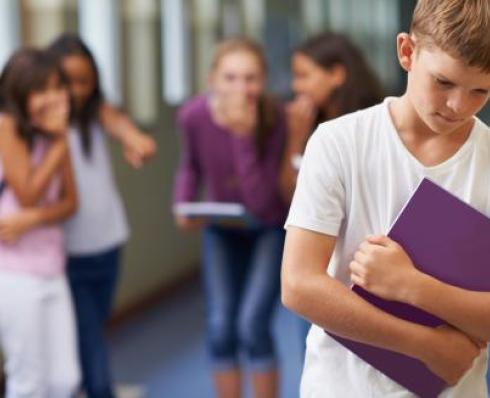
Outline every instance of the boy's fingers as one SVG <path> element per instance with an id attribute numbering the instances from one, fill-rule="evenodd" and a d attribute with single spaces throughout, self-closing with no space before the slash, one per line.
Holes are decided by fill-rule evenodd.
<path id="1" fill-rule="evenodd" d="M 365 260 L 366 256 L 366 254 L 359 250 L 354 254 L 354 260 L 360 263 L 361 263 Z"/>
<path id="2" fill-rule="evenodd" d="M 356 261 L 351 261 L 349 264 L 349 268 L 351 272 L 351 274 L 359 276 L 363 275 L 364 267 Z"/>
<path id="3" fill-rule="evenodd" d="M 362 278 L 357 275 L 353 273 L 352 272 L 350 276 L 351 282 L 355 285 L 362 286 L 364 282 Z"/>
<path id="4" fill-rule="evenodd" d="M 360 245 L 358 250 L 364 253 L 367 253 L 369 249 L 370 245 L 371 244 L 367 241 L 363 241 Z"/>
<path id="5" fill-rule="evenodd" d="M 375 244 L 384 246 L 388 246 L 392 241 L 390 238 L 384 235 L 371 235 L 367 236 L 367 241 L 372 244 Z"/>

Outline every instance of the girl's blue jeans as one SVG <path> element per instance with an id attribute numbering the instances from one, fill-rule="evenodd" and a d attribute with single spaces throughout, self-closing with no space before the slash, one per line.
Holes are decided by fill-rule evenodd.
<path id="1" fill-rule="evenodd" d="M 84 256 L 73 256 L 68 258 L 67 273 L 73 297 L 77 323 L 79 350 L 82 374 L 82 384 L 88 398 L 114 398 L 108 353 L 104 328 L 111 311 L 112 304 L 119 268 L 120 246 L 99 254 Z"/>
<path id="2" fill-rule="evenodd" d="M 246 229 L 230 228 L 212 225 L 205 228 L 203 236 L 203 279 L 206 304 L 207 334 L 207 346 L 215 370 L 225 370 L 238 367 L 239 354 L 243 353 L 254 371 L 266 371 L 276 366 L 276 358 L 271 330 L 271 322 L 280 292 L 280 268 L 285 234 L 282 227 L 259 227 Z"/>

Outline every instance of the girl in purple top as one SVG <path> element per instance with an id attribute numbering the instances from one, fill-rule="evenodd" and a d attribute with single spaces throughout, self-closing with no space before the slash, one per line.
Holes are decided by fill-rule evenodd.
<path id="1" fill-rule="evenodd" d="M 77 201 L 67 144 L 68 116 L 68 95 L 63 77 L 54 59 L 45 51 L 22 48 L 11 57 L 0 78 L 0 180 L 4 187 L 0 195 L 0 345 L 5 358 L 5 372 L 7 376 L 7 398 L 71 398 L 78 387 L 79 375 L 73 314 L 68 287 L 64 275 L 64 258 L 63 235 L 59 222 L 74 213 Z"/>
<path id="2" fill-rule="evenodd" d="M 277 365 L 270 328 L 271 318 L 279 293 L 279 274 L 284 235 L 282 227 L 287 209 L 278 190 L 278 179 L 286 129 L 283 110 L 264 95 L 266 68 L 264 56 L 259 46 L 245 39 L 235 39 L 224 42 L 216 52 L 209 77 L 210 94 L 193 97 L 178 113 L 178 123 L 182 136 L 182 155 L 175 182 L 174 201 L 178 203 L 196 200 L 202 183 L 206 200 L 221 202 L 237 202 L 243 204 L 257 222 L 248 227 L 235 227 L 219 225 L 179 215 L 175 216 L 177 226 L 184 230 L 194 230 L 204 227 L 202 247 L 204 287 L 207 309 L 208 348 L 213 365 L 213 377 L 218 397 L 240 397 L 241 368 L 238 361 L 239 352 L 244 351 L 252 371 L 252 382 L 256 397 L 277 397 Z"/>

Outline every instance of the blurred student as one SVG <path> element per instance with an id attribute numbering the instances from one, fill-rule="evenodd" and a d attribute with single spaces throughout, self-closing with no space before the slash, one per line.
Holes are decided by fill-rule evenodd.
<path id="1" fill-rule="evenodd" d="M 247 227 L 224 226 L 179 215 L 175 216 L 177 226 L 184 230 L 196 230 L 203 227 L 202 252 L 203 274 L 207 316 L 208 348 L 213 368 L 213 376 L 218 397 L 239 397 L 243 366 L 239 362 L 240 350 L 245 353 L 252 376 L 253 389 L 257 398 L 277 397 L 278 382 L 277 361 L 271 331 L 271 321 L 279 293 L 279 274 L 284 235 L 282 229 L 286 208 L 281 198 L 278 185 L 282 151 L 286 132 L 285 119 L 281 107 L 265 94 L 266 65 L 262 48 L 247 39 L 232 39 L 222 43 L 215 53 L 209 76 L 209 91 L 190 100 L 182 107 L 178 115 L 178 123 L 182 136 L 181 160 L 176 176 L 174 198 L 176 203 L 197 200 L 199 189 L 203 184 L 206 200 L 241 203 L 256 220 L 258 225 Z"/>
<path id="2" fill-rule="evenodd" d="M 11 56 L 0 77 L 0 180 L 3 188 L 0 194 L 0 345 L 5 358 L 5 371 L 7 378 L 6 393 L 8 398 L 71 398 L 78 387 L 79 375 L 75 327 L 71 299 L 64 272 L 65 262 L 61 221 L 73 214 L 77 206 L 77 201 L 67 142 L 69 104 L 66 83 L 54 59 L 44 51 L 25 48 L 17 51 Z"/>
<path id="3" fill-rule="evenodd" d="M 310 38 L 296 49 L 292 58 L 292 71 L 293 75 L 292 86 L 294 98 L 287 108 L 288 135 L 281 177 L 281 190 L 284 197 L 289 203 L 294 191 L 299 164 L 308 138 L 319 123 L 374 105 L 382 101 L 383 95 L 381 85 L 360 50 L 348 37 L 343 34 L 327 31 Z"/>
<path id="4" fill-rule="evenodd" d="M 104 101 L 95 60 L 89 49 L 78 36 L 66 33 L 54 41 L 49 49 L 57 58 L 67 77 L 72 104 L 69 144 L 79 198 L 79 211 L 65 224 L 66 248 L 68 256 L 67 270 L 76 312 L 83 387 L 89 398 L 113 398 L 113 390 L 104 327 L 110 314 L 119 270 L 122 247 L 128 238 L 128 228 L 124 208 L 115 183 L 106 142 L 107 134 L 121 143 L 126 160 L 134 167 L 139 168 L 155 151 L 155 142 L 138 129 L 129 118 Z"/>

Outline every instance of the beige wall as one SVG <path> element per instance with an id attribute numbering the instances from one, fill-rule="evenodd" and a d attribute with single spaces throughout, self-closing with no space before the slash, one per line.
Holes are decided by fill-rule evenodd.
<path id="1" fill-rule="evenodd" d="M 175 229 L 171 214 L 171 195 L 174 170 L 178 160 L 178 152 L 177 135 L 174 128 L 174 114 L 167 109 L 162 109 L 161 121 L 150 133 L 158 143 L 158 155 L 142 170 L 134 170 L 125 164 L 119 146 L 112 144 L 113 161 L 119 187 L 125 203 L 131 228 L 131 238 L 126 248 L 123 269 L 117 294 L 116 311 L 120 311 L 147 296 L 163 285 L 170 284 L 180 277 L 188 274 L 197 263 L 199 255 L 197 235 L 183 235 Z"/>

